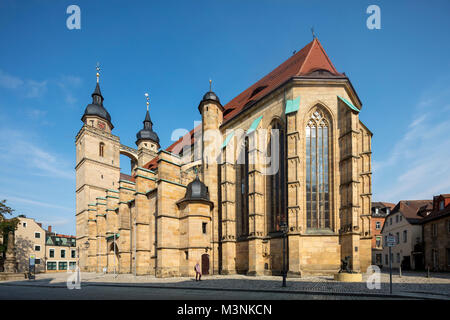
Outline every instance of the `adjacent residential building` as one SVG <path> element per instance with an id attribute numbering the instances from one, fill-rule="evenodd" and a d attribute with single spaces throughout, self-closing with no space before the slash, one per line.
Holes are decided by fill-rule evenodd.
<path id="1" fill-rule="evenodd" d="M 41 224 L 31 218 L 19 217 L 19 223 L 15 235 L 15 243 L 17 263 L 17 270 L 20 272 L 27 272 L 29 269 L 29 260 L 31 256 L 35 256 L 35 272 L 40 273 L 48 271 L 65 271 L 69 268 L 75 268 L 77 259 L 76 248 L 76 236 L 71 236 L 52 233 L 51 225 L 46 231 Z"/>
<path id="2" fill-rule="evenodd" d="M 391 250 L 392 267 L 397 269 L 401 266 L 405 270 L 411 269 L 416 270 L 424 269 L 424 263 L 421 221 L 432 212 L 432 200 L 403 200 L 398 203 L 386 217 L 382 230 L 383 240 L 385 244 L 388 235 L 392 235 L 396 237 L 396 245 Z M 383 267 L 389 267 L 389 248 L 383 244 Z"/>
<path id="3" fill-rule="evenodd" d="M 42 228 L 42 224 L 37 222 L 33 218 L 18 217 L 19 223 L 15 232 L 15 242 L 17 265 L 18 272 L 27 272 L 29 267 L 29 259 L 33 254 L 35 257 L 35 269 L 36 273 L 45 272 L 45 245 L 46 231 Z"/>
<path id="4" fill-rule="evenodd" d="M 383 238 L 381 233 L 385 220 L 386 216 L 390 214 L 390 212 L 395 206 L 395 204 L 386 202 L 372 202 L 372 219 L 371 226 L 373 238 L 372 239 L 372 264 L 375 265 L 382 266 L 383 244 Z"/>
<path id="5" fill-rule="evenodd" d="M 49 232 L 46 237 L 46 270 L 49 272 L 57 271 L 61 271 L 65 272 L 69 269 L 73 270 L 76 266 L 77 262 L 76 237 L 72 236 L 58 234 L 54 234 Z"/>
<path id="6" fill-rule="evenodd" d="M 422 221 L 423 229 L 425 267 L 435 271 L 450 271 L 450 194 L 442 194 L 433 198 L 433 211 Z"/>

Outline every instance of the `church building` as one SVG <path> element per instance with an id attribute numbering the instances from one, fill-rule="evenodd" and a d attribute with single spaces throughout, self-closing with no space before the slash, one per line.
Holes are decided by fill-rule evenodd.
<path id="1" fill-rule="evenodd" d="M 125 146 L 113 132 L 113 120 L 104 105 L 97 74 L 97 85 L 82 117 L 83 125 L 76 137 L 76 229 L 79 264 L 82 271 L 128 273 L 161 277 L 193 276 L 196 262 L 201 264 L 203 274 L 280 275 L 283 270 L 283 251 L 288 276 L 297 277 L 312 274 L 332 274 L 339 271 L 341 260 L 347 258 L 353 271 L 364 272 L 371 263 L 371 131 L 358 119 L 362 104 L 348 77 L 336 70 L 318 39 L 315 39 L 272 71 L 223 106 L 217 93 L 208 90 L 196 107 L 201 115 L 201 124 L 167 148 L 162 148 L 148 109 L 141 129 L 136 136 L 136 147 Z M 131 176 L 120 173 L 120 154 L 131 158 Z"/>

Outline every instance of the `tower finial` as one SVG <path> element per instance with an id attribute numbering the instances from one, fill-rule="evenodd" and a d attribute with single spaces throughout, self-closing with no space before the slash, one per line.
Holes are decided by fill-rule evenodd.
<path id="1" fill-rule="evenodd" d="M 96 71 L 97 71 L 96 75 L 97 79 L 97 83 L 99 83 L 100 69 L 101 71 L 99 62 L 97 62 L 96 67 Z"/>
<path id="2" fill-rule="evenodd" d="M 211 91 L 212 85 L 212 81 L 213 80 L 209 79 L 209 84 L 210 90 L 209 90 L 211 93 L 212 89 Z"/>
<path id="3" fill-rule="evenodd" d="M 147 110 L 148 112 L 149 110 L 149 94 L 147 93 L 145 93 L 146 100 Z"/>
<path id="4" fill-rule="evenodd" d="M 316 39 L 316 36 L 314 32 L 314 27 L 312 27 L 311 30 L 313 38 L 314 39 Z"/>

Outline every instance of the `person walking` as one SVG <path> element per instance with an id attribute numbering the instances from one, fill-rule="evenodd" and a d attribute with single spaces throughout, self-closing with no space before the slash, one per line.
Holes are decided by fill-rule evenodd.
<path id="1" fill-rule="evenodd" d="M 196 273 L 196 281 L 201 281 L 201 271 L 199 263 L 197 262 L 194 268 L 194 269 Z"/>

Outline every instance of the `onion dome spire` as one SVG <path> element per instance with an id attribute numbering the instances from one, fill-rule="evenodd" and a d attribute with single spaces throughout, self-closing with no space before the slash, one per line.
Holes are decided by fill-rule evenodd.
<path id="1" fill-rule="evenodd" d="M 99 82 L 100 71 L 100 67 L 97 62 L 96 71 L 97 83 L 94 92 L 91 94 L 92 98 L 92 103 L 87 106 L 83 115 L 82 121 L 84 121 L 86 116 L 97 116 L 107 121 L 111 124 L 112 128 L 111 117 L 110 115 L 103 105 L 104 98 L 101 93 Z"/>
<path id="2" fill-rule="evenodd" d="M 160 140 L 159 139 L 158 135 L 154 132 L 152 128 L 153 124 L 150 117 L 149 110 L 149 94 L 145 93 L 147 109 L 145 118 L 143 122 L 144 126 L 136 135 L 137 139 L 136 144 L 137 144 L 142 140 L 150 140 L 158 144 Z"/>

